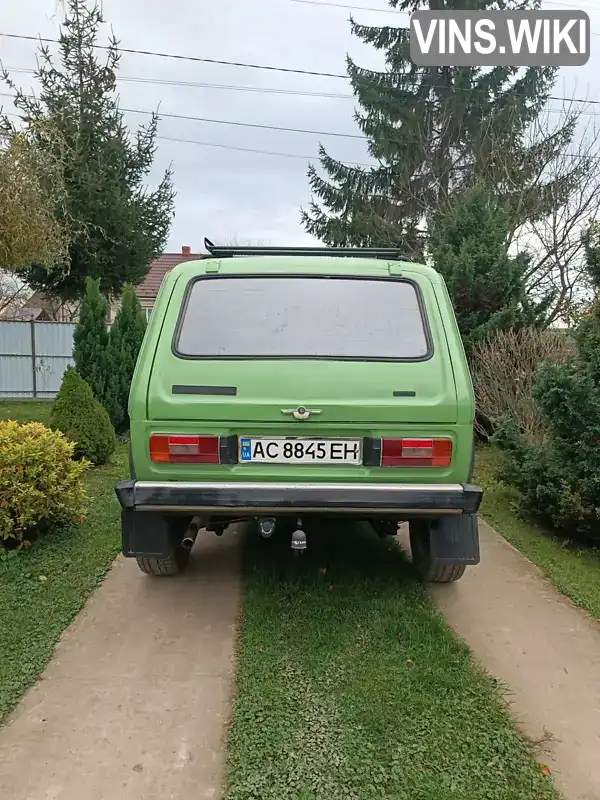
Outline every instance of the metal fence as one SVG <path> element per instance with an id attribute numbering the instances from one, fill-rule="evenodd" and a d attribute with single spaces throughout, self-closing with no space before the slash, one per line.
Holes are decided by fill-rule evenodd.
<path id="1" fill-rule="evenodd" d="M 51 322 L 22 322 L 0 321 L 0 398 L 53 398 L 59 390 L 63 375 L 68 365 L 73 363 L 72 353 L 75 324 Z"/>

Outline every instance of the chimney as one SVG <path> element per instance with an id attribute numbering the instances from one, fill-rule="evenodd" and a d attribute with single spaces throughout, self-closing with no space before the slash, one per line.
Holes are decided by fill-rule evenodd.
<path id="1" fill-rule="evenodd" d="M 181 251 L 183 256 L 190 256 L 191 254 L 191 247 L 186 245 L 182 246 Z"/>

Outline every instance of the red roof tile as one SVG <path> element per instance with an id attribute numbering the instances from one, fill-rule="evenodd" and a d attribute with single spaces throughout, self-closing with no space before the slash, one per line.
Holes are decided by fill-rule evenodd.
<path id="1" fill-rule="evenodd" d="M 180 253 L 163 253 L 161 256 L 151 263 L 149 271 L 143 282 L 137 286 L 136 291 L 138 298 L 142 301 L 154 301 L 157 295 L 165 275 L 180 263 L 206 258 L 208 254 L 195 254 L 183 255 Z"/>

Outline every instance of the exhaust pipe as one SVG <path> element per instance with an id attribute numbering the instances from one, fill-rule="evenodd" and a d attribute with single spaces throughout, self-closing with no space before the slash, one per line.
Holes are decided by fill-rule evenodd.
<path id="1" fill-rule="evenodd" d="M 275 530 L 276 523 L 275 519 L 271 518 L 259 518 L 258 523 L 261 536 L 266 539 L 270 538 L 273 534 Z"/>
<path id="2" fill-rule="evenodd" d="M 186 533 L 182 539 L 181 544 L 183 548 L 189 551 L 193 548 L 198 532 L 198 524 L 194 519 L 188 529 Z"/>

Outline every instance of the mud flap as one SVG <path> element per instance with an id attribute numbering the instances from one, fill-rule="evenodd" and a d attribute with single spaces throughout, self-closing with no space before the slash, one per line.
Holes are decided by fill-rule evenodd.
<path id="1" fill-rule="evenodd" d="M 459 516 L 453 516 L 443 517 L 432 521 L 430 531 L 430 559 L 435 564 L 443 564 L 474 565 L 480 563 L 480 553 L 477 514 L 465 513 Z"/>
<path id="2" fill-rule="evenodd" d="M 171 527 L 167 518 L 151 512 L 137 512 L 132 509 L 124 508 L 122 512 L 122 552 L 125 557 L 134 557 L 139 556 L 165 558 L 169 555 L 170 545 L 170 533 Z"/>

